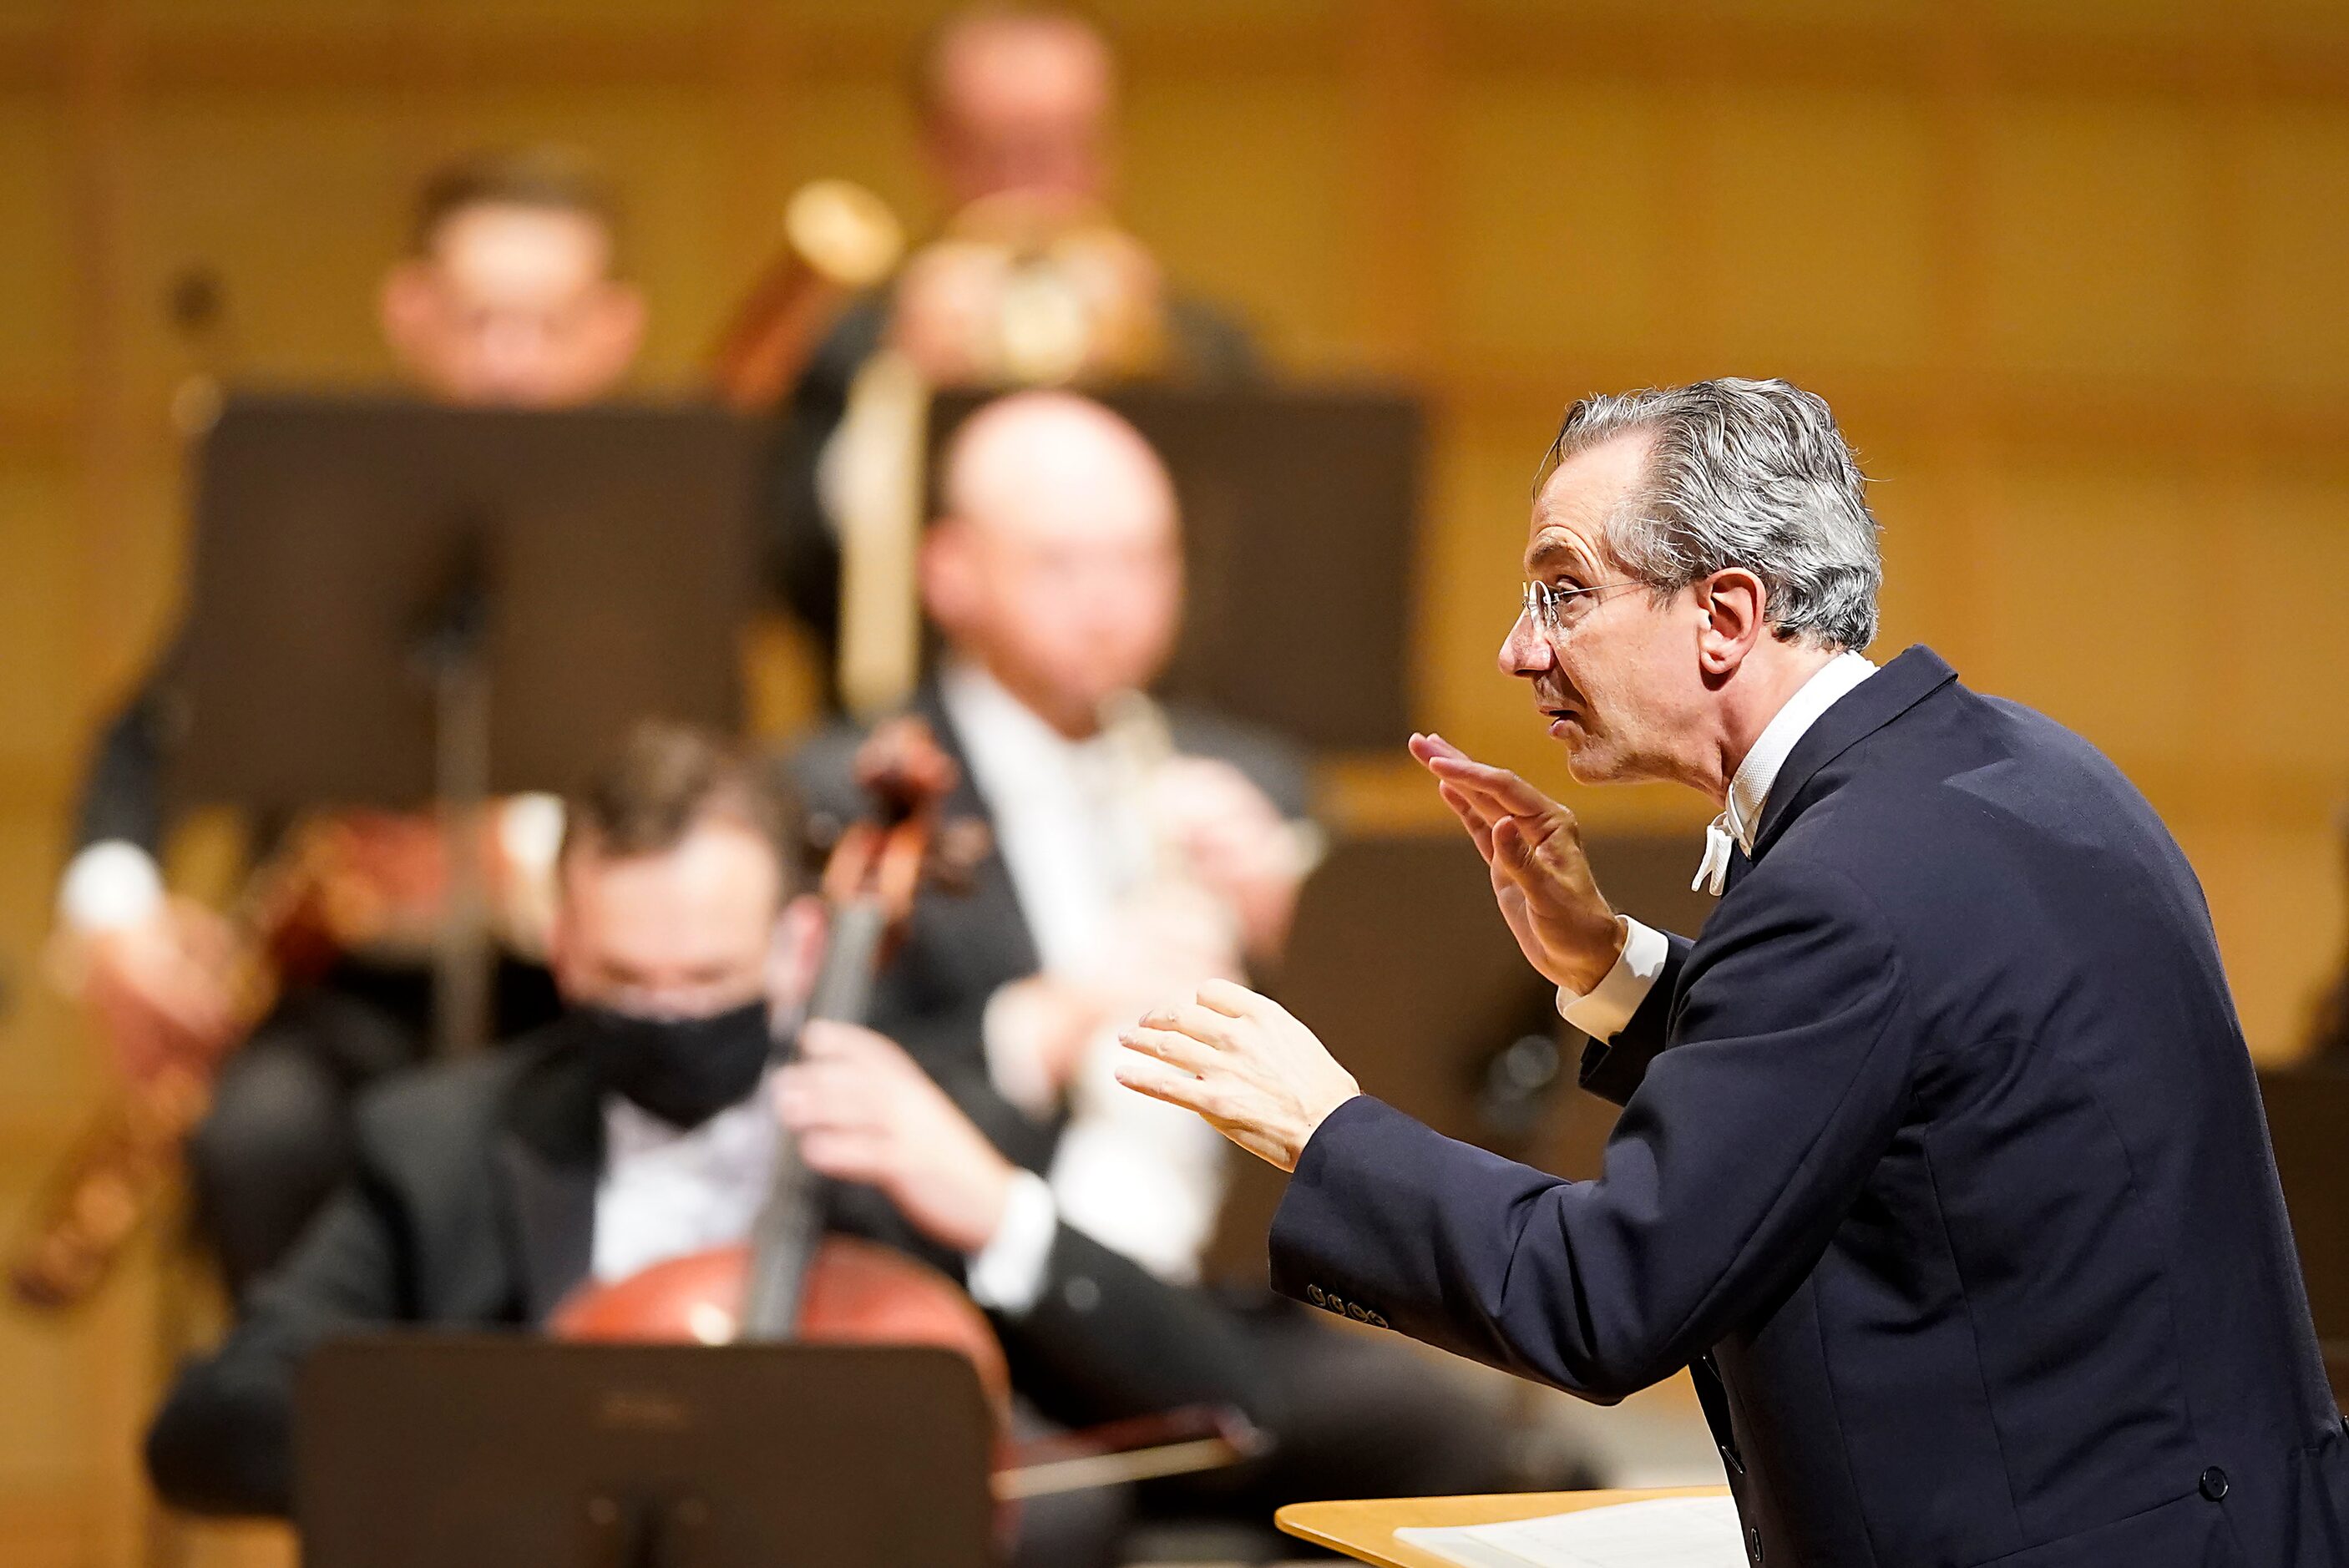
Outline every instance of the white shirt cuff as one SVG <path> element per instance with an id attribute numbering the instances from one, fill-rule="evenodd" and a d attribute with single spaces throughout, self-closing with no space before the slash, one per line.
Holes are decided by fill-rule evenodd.
<path id="1" fill-rule="evenodd" d="M 1619 1032 L 1638 1010 L 1670 960 L 1670 942 L 1663 934 L 1627 916 L 1617 916 L 1626 930 L 1626 942 L 1615 965 L 1591 992 L 1578 995 L 1561 987 L 1557 998 L 1558 1010 L 1565 1020 L 1593 1038 L 1604 1041 Z"/>
<path id="2" fill-rule="evenodd" d="M 968 1260 L 967 1281 L 968 1293 L 979 1306 L 1016 1318 L 1026 1315 L 1043 1291 L 1060 1222 L 1058 1209 L 1048 1182 L 1035 1172 L 1023 1170 L 1015 1174 L 997 1231 L 981 1251 Z"/>
<path id="3" fill-rule="evenodd" d="M 115 930 L 137 924 L 152 915 L 164 901 L 160 872 L 152 855 L 128 841 L 108 840 L 90 844 L 73 856 L 61 881 L 57 900 L 58 917 L 65 925 L 80 932 Z"/>

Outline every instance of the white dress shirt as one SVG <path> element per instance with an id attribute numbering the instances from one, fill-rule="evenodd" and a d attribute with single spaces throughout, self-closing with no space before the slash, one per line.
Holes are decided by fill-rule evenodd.
<path id="1" fill-rule="evenodd" d="M 1692 887 L 1720 894 L 1733 846 L 1749 855 L 1772 789 L 1786 759 L 1801 738 L 1834 704 L 1875 673 L 1876 665 L 1857 652 L 1846 651 L 1819 668 L 1775 714 L 1732 778 L 1723 810 L 1707 829 L 1705 854 Z M 1629 1022 L 1666 965 L 1670 943 L 1663 934 L 1627 916 L 1619 916 L 1626 930 L 1626 943 L 1616 965 L 1592 991 L 1580 995 L 1560 988 L 1557 1007 L 1566 1020 L 1595 1039 L 1608 1040 Z"/>
<path id="2" fill-rule="evenodd" d="M 691 1130 L 679 1130 L 616 1094 L 605 1096 L 605 1163 L 595 1192 L 590 1272 L 597 1282 L 613 1282 L 674 1257 L 747 1242 L 770 1190 L 781 1131 L 772 1110 L 771 1074 L 756 1094 Z M 1018 1315 L 1028 1310 L 1042 1289 L 1059 1214 L 1043 1179 L 1019 1171 L 995 1235 L 981 1252 L 968 1260 L 969 1293 L 979 1305 Z"/>
<path id="3" fill-rule="evenodd" d="M 616 1094 L 605 1096 L 605 1161 L 595 1196 L 591 1272 L 599 1283 L 620 1279 L 670 1258 L 746 1241 L 769 1191 L 781 1134 L 769 1086 L 763 1079 L 758 1092 L 691 1130 L 680 1130 Z"/>
<path id="4" fill-rule="evenodd" d="M 993 819 L 997 842 L 1045 974 L 1085 975 L 1102 963 L 1128 899 L 1155 872 L 1155 840 L 1126 762 L 1102 736 L 1075 741 L 1063 737 L 977 665 L 957 661 L 941 676 L 941 697 Z M 1119 1052 L 1113 1029 L 1106 1029 L 1084 1051 L 1069 1088 L 1070 1114 L 1048 1176 L 1057 1218 L 1172 1282 L 1192 1283 L 1219 1211 L 1226 1181 L 1226 1141 L 1199 1117 L 1124 1088 L 1112 1076 Z M 1037 1110 L 1041 1071 L 1015 1032 L 998 1027 L 985 1030 L 990 1076 L 1006 1099 Z M 1052 1228 L 1043 1225 L 1030 1268 L 1002 1264 L 1002 1281 L 1041 1280 Z M 1039 1231 L 1032 1211 L 1020 1223 L 1030 1234 Z M 1031 1191 L 1017 1201 L 1033 1210 L 1039 1194 Z"/>

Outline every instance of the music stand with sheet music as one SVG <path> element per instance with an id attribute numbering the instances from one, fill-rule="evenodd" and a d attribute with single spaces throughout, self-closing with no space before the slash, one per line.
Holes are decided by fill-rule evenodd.
<path id="1" fill-rule="evenodd" d="M 225 804 L 279 817 L 313 807 L 441 807 L 460 820 L 490 794 L 564 789 L 630 721 L 655 715 L 730 728 L 739 722 L 740 636 L 756 597 L 753 508 L 763 438 L 757 426 L 715 407 L 616 405 L 562 411 L 454 409 L 403 398 L 241 396 L 231 400 L 198 455 L 191 586 L 179 655 L 186 733 L 173 748 L 166 784 L 175 804 Z M 459 919 L 438 970 L 443 1045 L 477 1032 L 486 995 L 486 964 Z"/>
<path id="2" fill-rule="evenodd" d="M 992 1424 L 976 1371 L 958 1355 L 930 1347 L 802 1345 L 702 1346 L 570 1345 L 527 1339 L 411 1335 L 326 1342 L 304 1363 L 295 1408 L 295 1514 L 305 1568 L 993 1568 L 996 1559 L 989 1463 Z"/>

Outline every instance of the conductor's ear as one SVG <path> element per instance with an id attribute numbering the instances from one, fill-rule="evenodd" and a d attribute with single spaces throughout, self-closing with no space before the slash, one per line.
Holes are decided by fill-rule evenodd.
<path id="1" fill-rule="evenodd" d="M 1743 568 L 1728 568 L 1699 583 L 1693 590 L 1700 621 L 1698 648 L 1702 673 L 1712 680 L 1733 674 L 1765 634 L 1766 589 L 1757 575 Z"/>

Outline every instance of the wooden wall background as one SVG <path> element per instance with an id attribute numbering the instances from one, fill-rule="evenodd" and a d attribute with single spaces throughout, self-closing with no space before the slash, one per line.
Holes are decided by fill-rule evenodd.
<path id="1" fill-rule="evenodd" d="M 1432 389 L 1440 430 L 1415 638 L 1423 720 L 1555 781 L 1563 774 L 1489 656 L 1510 614 L 1528 470 L 1563 402 L 1579 392 L 1726 372 L 1791 375 L 1831 397 L 1877 478 L 1890 569 L 1884 651 L 1930 639 L 1976 684 L 2041 706 L 2104 745 L 2168 816 L 2206 881 L 2247 1026 L 2263 1057 L 2288 1056 L 2343 935 L 2339 807 L 2349 789 L 2349 14 L 2333 0 L 1125 0 L 1109 5 L 1132 66 L 1127 208 L 1180 276 L 1242 304 L 1290 367 L 1405 373 Z M 188 363 L 160 309 L 170 279 L 202 265 L 227 284 L 232 361 L 255 377 L 323 383 L 380 377 L 371 295 L 421 170 L 481 140 L 556 135 L 608 159 L 633 210 L 633 263 L 657 304 L 646 385 L 681 386 L 800 178 L 840 172 L 923 211 L 900 76 L 927 0 L 8 0 L 0 4 L 0 1220 L 99 1087 L 76 1022 L 43 988 L 36 962 L 78 754 L 169 619 L 181 539 L 168 396 Z M 150 1552 L 152 1526 L 130 1446 L 160 1373 L 152 1264 L 69 1326 L 0 1314 L 0 1560 L 22 1565 L 128 1565 Z M 1381 819 L 1424 820 L 1417 790 L 1377 766 L 1349 770 L 1349 800 Z M 1667 795 L 1635 790 L 1578 801 L 1600 821 L 1692 823 L 1701 813 Z"/>

